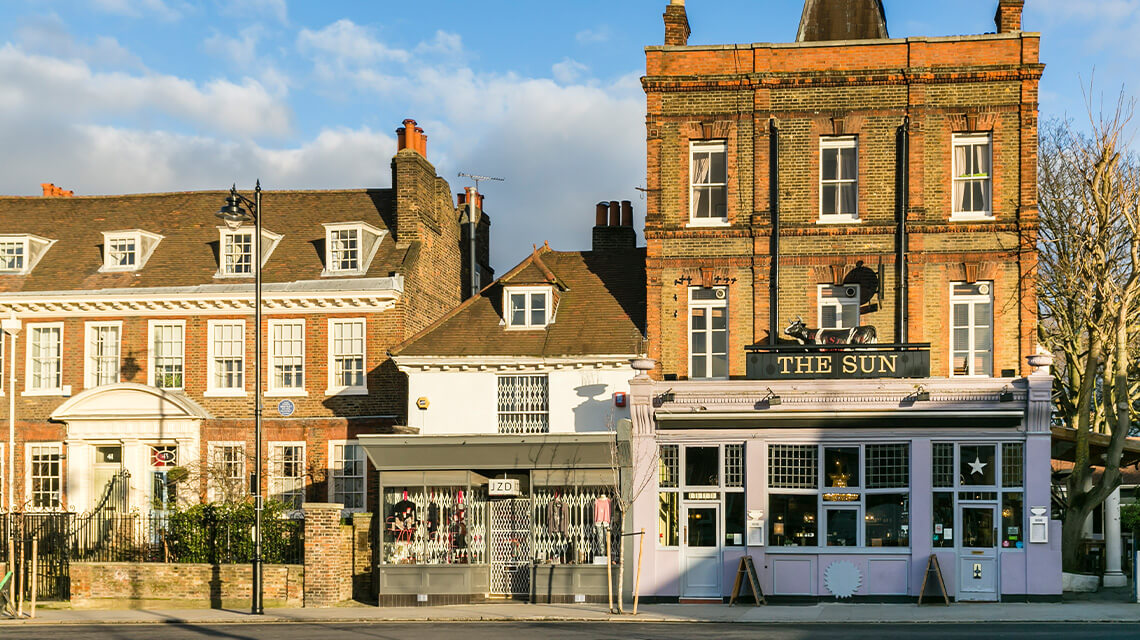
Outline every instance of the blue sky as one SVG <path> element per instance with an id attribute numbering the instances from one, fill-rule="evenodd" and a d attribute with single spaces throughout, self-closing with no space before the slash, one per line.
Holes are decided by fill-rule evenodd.
<path id="1" fill-rule="evenodd" d="M 457 192 L 467 183 L 457 171 L 505 177 L 503 183 L 483 183 L 493 221 L 492 260 L 501 273 L 543 240 L 560 249 L 587 249 L 595 201 L 634 199 L 638 226 L 645 207 L 634 187 L 644 184 L 644 98 L 638 80 L 644 69 L 643 46 L 662 43 L 665 0 L 527 2 L 500 0 L 339 1 L 231 0 L 0 0 L 0 193 L 34 196 L 45 181 L 85 194 L 214 189 L 261 179 L 266 188 L 388 187 L 395 129 L 404 117 L 413 117 L 427 130 L 429 158 Z M 1043 33 L 1042 59 L 1048 65 L 1041 87 L 1041 115 L 1085 117 L 1081 86 L 1095 72 L 1097 91 L 1113 96 L 1123 84 L 1131 96 L 1140 91 L 1134 69 L 1140 62 L 1140 0 L 1027 0 L 1023 28 Z M 688 0 L 692 45 L 793 40 L 802 7 L 801 0 Z M 996 0 L 960 0 L 954 3 L 884 0 L 891 37 L 992 32 Z"/>

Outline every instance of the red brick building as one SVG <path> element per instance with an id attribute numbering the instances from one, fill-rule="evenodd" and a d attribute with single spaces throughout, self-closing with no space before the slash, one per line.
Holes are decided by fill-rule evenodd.
<path id="1" fill-rule="evenodd" d="M 15 409 L 14 448 L 3 437 L 3 509 L 85 511 L 97 503 L 111 476 L 130 471 L 130 507 L 163 509 L 175 497 L 239 498 L 247 495 L 253 457 L 253 226 L 230 231 L 215 215 L 227 196 L 224 191 L 80 197 L 46 184 L 43 197 L 0 197 L 0 317 L 15 318 L 16 340 L 4 335 L 2 425 Z M 466 283 L 469 243 L 449 187 L 426 158 L 426 136 L 413 120 L 406 120 L 391 167 L 393 188 L 315 191 L 265 191 L 262 200 L 262 380 L 264 415 L 264 489 L 268 496 L 298 506 L 306 500 L 343 503 L 353 511 L 375 503 L 357 434 L 390 431 L 391 425 L 404 424 L 406 381 L 387 357 L 387 348 L 420 330 L 460 302 L 471 285 Z M 476 259 L 488 281 L 488 219 L 482 217 Z"/>

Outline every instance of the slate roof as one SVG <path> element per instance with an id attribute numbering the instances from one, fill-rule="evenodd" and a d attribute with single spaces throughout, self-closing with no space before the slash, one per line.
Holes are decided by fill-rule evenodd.
<path id="1" fill-rule="evenodd" d="M 0 196 L 0 234 L 34 234 L 57 241 L 28 275 L 0 274 L 0 292 L 25 292 L 252 283 L 252 278 L 214 278 L 218 270 L 219 227 L 224 225 L 215 215 L 228 194 L 227 190 L 86 197 L 26 197 Z M 284 235 L 264 266 L 263 279 L 265 283 L 339 279 L 321 277 L 325 255 L 325 223 L 362 221 L 389 232 L 394 221 L 395 200 L 390 189 L 262 192 L 262 229 Z M 121 231 L 139 229 L 164 236 L 145 266 L 136 272 L 102 272 L 104 231 Z M 398 249 L 390 232 L 386 234 L 368 270 L 362 277 L 386 277 L 399 269 L 407 249 Z"/>
<path id="2" fill-rule="evenodd" d="M 882 0 L 806 0 L 802 14 L 796 40 L 798 42 L 873 39 L 884 39 L 888 37 L 885 13 Z"/>
<path id="3" fill-rule="evenodd" d="M 551 357 L 636 354 L 644 352 L 641 339 L 645 331 L 646 299 L 645 250 L 640 249 L 576 252 L 555 251 L 543 246 L 512 270 L 424 330 L 389 350 L 393 356 L 475 357 L 480 356 Z M 508 330 L 502 321 L 503 285 L 530 285 L 550 282 L 552 276 L 555 282 L 556 305 L 554 322 L 543 329 Z"/>

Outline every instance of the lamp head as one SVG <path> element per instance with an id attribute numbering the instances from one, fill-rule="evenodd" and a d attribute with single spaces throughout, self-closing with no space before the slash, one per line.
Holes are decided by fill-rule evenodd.
<path id="1" fill-rule="evenodd" d="M 235 191 L 231 190 L 231 194 L 226 199 L 226 204 L 215 215 L 222 220 L 230 230 L 236 230 L 246 223 L 253 221 L 253 216 L 241 206 L 241 201 Z"/>

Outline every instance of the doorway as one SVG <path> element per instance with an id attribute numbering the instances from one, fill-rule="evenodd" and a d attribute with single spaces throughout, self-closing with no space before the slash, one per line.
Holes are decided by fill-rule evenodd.
<path id="1" fill-rule="evenodd" d="M 686 503 L 683 508 L 682 519 L 683 526 L 682 537 L 682 598 L 710 598 L 719 599 L 723 597 L 722 591 L 721 530 L 720 505 L 715 503 Z"/>
<path id="2" fill-rule="evenodd" d="M 98 508 L 104 508 L 119 511 L 126 511 L 127 507 L 126 500 L 127 492 L 121 488 L 115 487 L 116 478 L 123 469 L 123 446 L 119 444 L 95 445 L 95 457 L 92 469 L 93 507 Z"/>
<path id="3" fill-rule="evenodd" d="M 999 601 L 998 507 L 996 503 L 961 503 L 959 507 L 959 519 L 961 530 L 958 554 L 959 561 L 957 601 Z"/>

